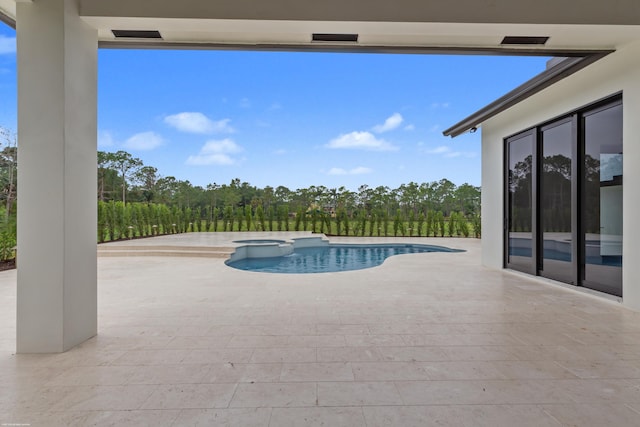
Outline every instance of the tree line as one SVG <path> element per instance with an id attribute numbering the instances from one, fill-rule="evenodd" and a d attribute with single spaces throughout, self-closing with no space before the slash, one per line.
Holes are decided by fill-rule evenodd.
<path id="1" fill-rule="evenodd" d="M 247 231 L 307 230 L 342 235 L 407 235 L 412 236 L 441 235 L 480 235 L 480 188 L 466 183 L 458 186 L 446 179 L 425 183 L 410 182 L 396 187 L 362 185 L 354 192 L 344 187 L 330 188 L 321 185 L 295 189 L 284 186 L 258 188 L 237 178 L 226 184 L 211 183 L 203 187 L 171 176 L 161 176 L 155 167 L 146 165 L 139 159 L 124 151 L 110 152 L 99 151 L 98 156 L 98 182 L 97 195 L 99 204 L 99 239 L 119 238 L 190 231 Z M 117 227 L 126 227 L 119 232 Z"/>

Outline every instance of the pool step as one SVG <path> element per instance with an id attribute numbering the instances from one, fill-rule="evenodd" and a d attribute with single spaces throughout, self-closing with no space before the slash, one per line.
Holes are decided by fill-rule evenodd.
<path id="1" fill-rule="evenodd" d="M 98 257 L 129 257 L 152 256 L 185 257 L 218 258 L 228 258 L 236 249 L 232 247 L 215 247 L 193 246 L 180 246 L 158 245 L 159 246 L 143 245 L 138 246 L 132 245 L 98 245 Z"/>

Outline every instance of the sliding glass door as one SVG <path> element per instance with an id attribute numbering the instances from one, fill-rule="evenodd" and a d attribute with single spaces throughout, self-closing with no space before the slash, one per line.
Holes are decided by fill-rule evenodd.
<path id="1" fill-rule="evenodd" d="M 586 287 L 622 297 L 622 214 L 623 182 L 622 99 L 617 96 L 516 135 L 505 140 L 505 261 L 506 267 L 568 283 Z"/>
<path id="2" fill-rule="evenodd" d="M 533 232 L 533 196 L 534 192 L 533 185 L 533 155 L 535 136 L 533 132 L 526 132 L 508 140 L 508 146 L 507 161 L 509 166 L 507 186 L 508 228 L 506 244 L 507 248 L 507 257 L 506 264 L 510 268 L 529 273 L 533 272 L 534 247 Z"/>
<path id="3" fill-rule="evenodd" d="M 584 259 L 583 281 L 585 286 L 618 296 L 622 296 L 622 169 L 622 104 L 605 106 L 585 114 L 583 118 L 584 140 L 584 153 L 585 157 L 583 178 L 584 182 L 583 201 L 583 234 L 582 232 Z"/>
<path id="4" fill-rule="evenodd" d="M 568 283 L 575 283 L 574 264 L 574 249 L 575 244 L 572 225 L 573 213 L 573 198 L 572 181 L 574 162 L 573 122 L 570 118 L 555 122 L 541 129 L 540 199 L 540 230 L 542 234 L 542 248 L 539 275 Z"/>

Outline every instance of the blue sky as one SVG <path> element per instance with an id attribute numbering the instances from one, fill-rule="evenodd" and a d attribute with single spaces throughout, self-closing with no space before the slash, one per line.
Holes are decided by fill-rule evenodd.
<path id="1" fill-rule="evenodd" d="M 293 189 L 317 185 L 355 189 L 362 184 L 396 186 L 412 181 L 426 182 L 447 178 L 459 185 L 465 182 L 480 186 L 480 132 L 452 139 L 442 136 L 442 131 L 543 70 L 547 58 L 357 54 L 149 50 L 99 50 L 98 135 L 99 149 L 106 151 L 127 150 L 146 164 L 157 167 L 161 176 L 172 176 L 199 185 L 228 183 L 235 177 L 260 187 L 283 185 Z M 15 31 L 0 23 L 0 126 L 16 129 Z"/>

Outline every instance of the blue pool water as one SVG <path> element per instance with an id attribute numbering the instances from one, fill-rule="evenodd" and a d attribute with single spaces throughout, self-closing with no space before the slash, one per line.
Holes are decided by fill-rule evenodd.
<path id="1" fill-rule="evenodd" d="M 391 244 L 377 245 L 354 245 L 332 244 L 328 246 L 304 248 L 296 248 L 292 254 L 284 256 L 269 258 L 249 258 L 227 263 L 231 267 L 243 270 L 274 273 L 317 273 L 346 271 L 364 269 L 374 267 L 382 264 L 386 258 L 396 255 L 432 252 L 461 252 L 463 251 L 443 247 L 427 245 Z"/>
<path id="2" fill-rule="evenodd" d="M 269 239 L 249 239 L 247 240 L 237 240 L 232 242 L 235 243 L 256 244 L 267 243 L 276 243 L 280 244 L 285 243 L 285 240 Z"/>

